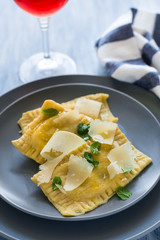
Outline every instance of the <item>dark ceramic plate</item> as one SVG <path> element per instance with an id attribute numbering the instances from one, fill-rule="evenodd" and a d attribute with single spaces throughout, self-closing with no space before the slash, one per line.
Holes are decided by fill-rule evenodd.
<path id="1" fill-rule="evenodd" d="M 96 82 L 77 82 L 72 79 L 77 77 L 59 78 L 59 83 L 55 82 L 50 86 L 43 86 L 34 91 L 28 91 L 27 88 L 34 87 L 35 83 L 23 86 L 17 89 L 17 93 L 21 91 L 26 91 L 26 93 L 21 96 L 17 96 L 16 101 L 8 105 L 2 112 L 0 118 L 0 136 L 1 140 L 0 149 L 1 156 L 0 167 L 0 191 L 2 198 L 15 207 L 23 211 L 40 217 L 57 220 L 69 220 L 73 221 L 94 219 L 112 215 L 132 206 L 147 195 L 151 191 L 158 181 L 160 176 L 160 160 L 159 162 L 160 150 L 159 142 L 160 136 L 160 125 L 152 113 L 142 104 L 133 98 L 119 91 L 100 85 Z M 152 158 L 153 162 L 138 176 L 126 187 L 134 194 L 126 201 L 121 201 L 115 196 L 107 203 L 84 215 L 70 218 L 63 217 L 51 204 L 40 190 L 30 179 L 38 170 L 38 164 L 31 160 L 20 154 L 15 147 L 11 145 L 11 140 L 15 139 L 20 137 L 18 125 L 16 123 L 23 112 L 39 107 L 45 99 L 53 99 L 58 102 L 63 102 L 84 95 L 98 93 L 107 93 L 110 95 L 109 100 L 109 105 L 113 114 L 119 118 L 119 126 L 126 135 L 133 145 L 145 154 Z M 41 82 L 45 83 L 45 79 Z"/>

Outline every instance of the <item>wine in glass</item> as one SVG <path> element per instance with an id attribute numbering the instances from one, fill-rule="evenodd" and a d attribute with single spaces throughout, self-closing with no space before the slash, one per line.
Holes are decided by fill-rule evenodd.
<path id="1" fill-rule="evenodd" d="M 39 79 L 53 76 L 69 74 L 73 74 L 76 73 L 76 66 L 73 60 L 68 56 L 61 53 L 55 52 L 50 52 L 49 47 L 48 33 L 49 21 L 49 17 L 53 14 L 59 10 L 65 5 L 68 0 L 14 0 L 20 8 L 33 15 L 37 17 L 39 22 L 43 40 L 43 53 L 39 53 L 32 56 L 23 62 L 20 68 L 20 79 L 25 83 Z"/>

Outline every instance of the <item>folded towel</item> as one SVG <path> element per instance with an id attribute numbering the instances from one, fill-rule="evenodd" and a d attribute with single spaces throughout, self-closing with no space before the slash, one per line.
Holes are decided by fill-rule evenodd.
<path id="1" fill-rule="evenodd" d="M 102 63 L 107 69 L 108 75 L 118 80 L 136 84 L 140 86 L 150 90 L 156 94 L 160 99 L 160 31 L 160 14 L 157 14 L 136 9 L 131 8 L 127 13 L 122 16 L 108 28 L 106 32 L 97 40 L 96 45 L 97 53 L 99 58 Z"/>

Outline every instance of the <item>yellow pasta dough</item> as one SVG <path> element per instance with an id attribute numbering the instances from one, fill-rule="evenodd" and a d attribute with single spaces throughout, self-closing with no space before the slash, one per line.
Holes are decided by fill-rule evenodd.
<path id="1" fill-rule="evenodd" d="M 101 116 L 105 116 L 107 115 L 109 121 L 117 122 L 118 118 L 114 117 L 111 112 L 108 105 L 107 100 L 109 96 L 107 95 L 109 94 L 96 94 L 92 95 L 88 95 L 84 97 L 91 100 L 99 101 L 97 102 L 102 102 L 101 112 Z M 33 110 L 23 113 L 21 118 L 19 119 L 18 123 L 20 126 L 23 134 L 26 131 L 29 125 L 33 120 L 39 116 L 41 112 L 41 108 L 39 108 L 34 110 Z M 61 104 L 64 108 L 71 109 L 73 110 L 77 101 L 77 99 L 81 99 L 79 98 L 72 100 Z"/>
<path id="2" fill-rule="evenodd" d="M 151 162 L 150 158 L 142 153 L 133 146 L 117 126 L 112 134 L 113 139 L 110 144 L 104 144 L 102 140 L 100 152 L 94 156 L 95 160 L 99 162 L 98 166 L 94 167 L 92 171 L 85 181 L 72 191 L 62 191 L 61 189 L 65 184 L 67 177 L 69 166 L 70 155 L 84 158 L 84 152 L 91 152 L 90 147 L 95 141 L 91 138 L 84 144 L 68 151 L 57 165 L 52 173 L 51 178 L 49 178 L 48 182 L 39 182 L 39 177 L 42 173 L 42 169 L 32 177 L 32 181 L 39 185 L 41 189 L 48 199 L 58 210 L 63 216 L 74 216 L 83 214 L 94 209 L 98 206 L 105 203 L 115 194 L 117 187 L 126 185 L 134 178 Z M 42 157 L 41 152 L 54 134 L 58 131 L 66 131 L 77 135 L 77 125 L 80 123 L 89 124 L 94 121 L 95 117 L 99 121 L 104 121 L 116 123 L 119 119 L 112 115 L 107 102 L 109 96 L 106 94 L 94 94 L 75 99 L 65 103 L 59 104 L 51 100 L 46 100 L 42 106 L 42 107 L 22 114 L 22 118 L 18 122 L 22 130 L 23 135 L 19 139 L 12 141 L 15 147 L 23 154 L 41 164 L 45 164 L 46 160 Z M 134 154 L 135 168 L 126 173 L 121 172 L 113 177 L 111 178 L 107 168 L 111 163 L 107 156 L 111 151 L 113 149 L 126 143 L 129 144 Z M 89 107 L 94 106 L 94 101 L 96 101 L 96 105 L 99 110 L 94 111 L 94 115 L 91 117 L 90 111 L 83 113 L 84 104 L 77 106 L 79 100 L 84 99 L 93 100 L 87 102 Z M 59 113 L 56 116 L 50 117 L 45 116 L 41 111 L 43 109 L 47 109 L 49 108 L 53 108 L 57 109 Z M 62 181 L 62 187 L 53 192 L 52 184 L 55 176 L 59 176 Z M 51 150 L 49 154 L 53 160 L 62 153 L 58 151 Z M 80 108 L 80 113 L 76 110 Z M 102 135 L 107 135 L 107 132 Z M 82 102 L 85 103 L 86 100 Z"/>
<path id="3" fill-rule="evenodd" d="M 120 173 L 110 180 L 107 170 L 107 166 L 109 165 L 109 161 L 106 156 L 110 149 L 106 149 L 106 147 L 102 145 L 100 154 L 97 155 L 95 159 L 99 161 L 99 165 L 93 170 L 91 174 L 85 182 L 80 186 L 74 190 L 69 192 L 63 193 L 59 190 L 55 191 L 52 190 L 52 181 L 55 176 L 60 176 L 64 184 L 67 175 L 68 167 L 68 160 L 69 156 L 66 156 L 63 162 L 60 166 L 57 167 L 53 173 L 51 180 L 47 183 L 40 184 L 40 187 L 48 199 L 59 211 L 62 215 L 67 216 L 74 216 L 83 214 L 94 209 L 98 206 L 106 202 L 114 195 L 116 190 L 118 186 L 124 186 L 130 182 L 134 178 L 151 162 L 151 159 L 136 149 L 132 146 L 133 150 L 137 156 L 135 160 L 138 165 L 139 166 L 130 173 Z M 115 140 L 120 146 L 128 141 L 124 134 L 118 129 L 117 129 L 115 137 Z M 89 147 L 76 149 L 72 154 L 82 156 L 85 151 L 89 150 Z M 32 180 L 37 184 L 38 173 L 33 176 Z"/>
<path id="4" fill-rule="evenodd" d="M 60 110 L 59 114 L 53 117 L 47 118 L 43 113 L 42 115 L 41 110 L 37 109 L 23 114 L 21 119 L 17 122 L 19 123 L 23 133 L 22 137 L 16 140 L 12 141 L 13 145 L 23 154 L 41 164 L 45 162 L 45 159 L 39 154 L 47 142 L 56 130 L 57 129 L 64 130 L 68 130 L 72 132 L 76 132 L 76 129 L 79 122 L 88 122 L 88 117 L 83 115 L 84 114 L 79 114 L 78 120 L 75 115 L 71 117 L 67 115 L 68 112 L 74 109 L 77 99 L 73 100 L 65 103 L 59 104 L 51 100 L 46 100 L 42 106 L 42 109 L 53 108 Z M 108 121 L 116 122 L 119 119 L 114 117 L 110 111 L 109 107 L 106 100 L 109 96 L 106 94 L 97 94 L 85 96 L 85 98 L 97 101 L 102 103 L 101 109 L 100 111 L 99 118 L 101 118 L 101 114 L 106 114 L 108 118 Z"/>

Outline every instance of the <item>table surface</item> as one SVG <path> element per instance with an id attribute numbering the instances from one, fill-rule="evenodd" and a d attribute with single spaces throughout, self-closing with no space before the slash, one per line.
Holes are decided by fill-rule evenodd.
<path id="1" fill-rule="evenodd" d="M 77 74 L 98 75 L 104 76 L 107 74 L 105 68 L 101 66 L 97 58 L 95 48 L 95 41 L 115 19 L 125 12 L 131 7 L 160 12 L 160 7 L 159 0 L 129 0 L 131 1 L 123 0 L 70 0 L 63 9 L 51 17 L 49 35 L 50 33 L 50 49 L 57 52 L 61 52 L 67 54 L 76 62 L 77 68 Z M 0 67 L 0 95 L 1 95 L 18 86 L 23 85 L 19 78 L 18 71 L 21 64 L 25 59 L 34 54 L 42 51 L 41 33 L 36 18 L 24 12 L 19 8 L 16 5 L 13 0 L 9 0 L 7 1 L 0 1 L 0 7 L 1 11 L 0 18 L 0 44 L 1 48 Z M 142 239 L 153 240 L 160 239 L 157 236 L 160 230 L 158 229 Z"/>

